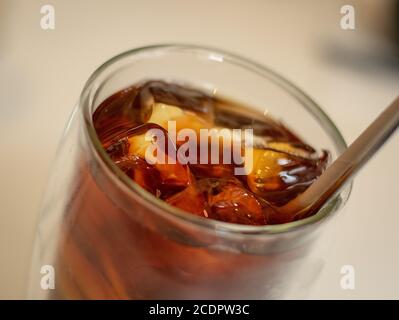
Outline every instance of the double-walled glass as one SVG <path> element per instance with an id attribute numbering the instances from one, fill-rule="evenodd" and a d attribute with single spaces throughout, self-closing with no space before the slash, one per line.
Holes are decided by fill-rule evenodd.
<path id="1" fill-rule="evenodd" d="M 146 79 L 161 79 L 193 86 L 210 94 L 226 96 L 264 113 L 268 112 L 296 131 L 307 142 L 316 147 L 330 150 L 334 159 L 347 146 L 335 126 L 317 105 L 306 95 L 290 83 L 265 67 L 232 54 L 208 48 L 184 45 L 159 45 L 132 50 L 112 58 L 96 70 L 87 82 L 65 131 L 45 196 L 38 228 L 31 271 L 29 298 L 136 299 L 246 299 L 285 298 L 294 282 L 300 282 L 299 267 L 303 264 L 325 221 L 346 202 L 349 192 L 349 186 L 328 203 L 314 216 L 287 224 L 264 226 L 244 226 L 201 218 L 170 206 L 148 193 L 129 178 L 114 164 L 104 151 L 93 127 L 92 115 L 101 102 L 115 92 Z"/>

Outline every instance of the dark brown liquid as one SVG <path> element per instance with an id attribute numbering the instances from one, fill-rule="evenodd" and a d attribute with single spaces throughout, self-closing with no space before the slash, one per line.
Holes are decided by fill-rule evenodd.
<path id="1" fill-rule="evenodd" d="M 253 114 L 250 110 L 233 102 L 208 96 L 198 91 L 156 81 L 130 87 L 111 96 L 100 105 L 93 117 L 96 130 L 111 159 L 130 177 L 143 188 L 172 205 L 194 214 L 207 218 L 250 225 L 262 225 L 291 221 L 295 216 L 282 216 L 272 209 L 289 202 L 309 186 L 321 174 L 327 163 L 328 155 L 325 151 L 321 157 L 289 130 L 270 118 Z M 61 228 L 56 261 L 56 286 L 52 298 L 101 299 L 252 299 L 279 298 L 291 281 L 290 274 L 297 269 L 309 249 L 315 233 L 308 229 L 282 236 L 268 235 L 259 239 L 240 234 L 239 238 L 226 236 L 213 230 L 205 230 L 160 213 L 141 199 L 136 193 L 126 194 L 98 161 L 86 143 L 78 143 L 78 158 L 75 175 L 70 186 Z M 141 136 L 150 128 L 161 128 L 163 117 L 169 118 L 178 115 L 177 126 L 198 129 L 202 127 L 253 128 L 257 138 L 254 151 L 255 166 L 248 175 L 237 176 L 233 173 L 235 165 L 213 164 L 148 164 L 140 153 Z M 160 101 L 172 107 L 165 108 L 162 113 L 156 103 Z M 149 122 L 157 114 L 157 124 Z"/>
<path id="2" fill-rule="evenodd" d="M 260 116 L 249 109 L 230 101 L 209 96 L 199 91 L 190 88 L 158 81 L 151 81 L 131 87 L 114 94 L 103 102 L 93 115 L 94 126 L 103 145 L 110 157 L 126 174 L 147 191 L 176 207 L 203 217 L 234 223 L 253 225 L 264 225 L 288 222 L 296 219 L 294 214 L 282 217 L 274 208 L 284 205 L 299 195 L 321 174 L 328 164 L 329 154 L 326 150 L 319 154 L 290 130 L 270 117 Z M 177 129 L 190 128 L 196 131 L 205 128 L 253 129 L 256 140 L 253 150 L 254 166 L 247 175 L 236 175 L 234 170 L 237 166 L 233 164 L 200 164 L 199 158 L 195 163 L 181 164 L 149 164 L 140 152 L 140 138 L 148 129 L 159 128 L 167 133 L 167 120 L 176 120 Z M 180 147 L 178 142 L 175 147 Z"/>

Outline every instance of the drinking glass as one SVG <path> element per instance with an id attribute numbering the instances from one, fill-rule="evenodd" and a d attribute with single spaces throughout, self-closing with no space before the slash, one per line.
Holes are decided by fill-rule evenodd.
<path id="1" fill-rule="evenodd" d="M 287 297 L 294 283 L 301 283 L 301 277 L 298 271 L 304 265 L 327 220 L 344 205 L 349 195 L 350 185 L 327 203 L 313 216 L 286 224 L 258 226 L 241 225 L 207 219 L 190 214 L 169 205 L 141 188 L 118 168 L 103 149 L 94 129 L 92 115 L 101 102 L 114 93 L 138 82 L 155 79 L 190 85 L 212 95 L 221 95 L 242 103 L 261 113 L 269 113 L 297 132 L 303 140 L 315 147 L 330 150 L 334 160 L 347 146 L 333 123 L 314 101 L 294 85 L 266 67 L 239 56 L 217 49 L 188 45 L 155 45 L 131 50 L 114 57 L 99 67 L 88 80 L 69 121 L 59 147 L 41 211 L 34 247 L 28 297 L 38 299 L 272 299 Z"/>

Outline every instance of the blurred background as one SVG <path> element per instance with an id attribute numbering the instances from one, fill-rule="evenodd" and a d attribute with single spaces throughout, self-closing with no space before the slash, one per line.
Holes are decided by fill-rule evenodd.
<path id="1" fill-rule="evenodd" d="M 0 0 L 0 280 L 0 298 L 24 298 L 26 294 L 27 276 L 35 230 L 42 195 L 59 140 L 68 118 L 85 82 L 93 71 L 103 62 L 114 55 L 131 48 L 157 43 L 180 42 L 214 46 L 248 57 L 270 67 L 295 83 L 317 101 L 337 125 L 347 142 L 351 142 L 399 93 L 399 0 L 325 1 L 271 1 L 153 0 L 140 1 L 48 0 Z M 319 241 L 328 247 L 313 274 L 317 275 L 307 298 L 357 299 L 384 298 L 399 299 L 399 210 L 397 205 L 399 174 L 399 135 L 395 135 L 381 150 L 356 179 L 350 200 Z M 342 265 L 352 265 L 356 271 L 355 290 L 343 290 L 339 284 L 342 276 L 340 272 Z M 41 7 L 47 3 L 55 7 L 55 30 L 43 30 L 40 25 Z M 343 5 L 352 5 L 355 11 L 355 30 L 342 29 L 341 20 L 345 14 L 340 12 Z"/>

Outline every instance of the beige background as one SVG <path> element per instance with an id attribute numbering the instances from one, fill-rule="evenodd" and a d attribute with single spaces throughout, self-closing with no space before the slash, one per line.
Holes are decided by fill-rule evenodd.
<path id="1" fill-rule="evenodd" d="M 128 1 L 0 1 L 0 283 L 0 298 L 24 298 L 35 224 L 38 215 L 41 196 L 60 135 L 84 82 L 98 65 L 113 55 L 130 48 L 162 42 L 185 42 L 216 46 L 249 57 L 269 66 L 297 84 L 319 102 L 339 127 L 347 141 L 352 141 L 361 131 L 399 92 L 399 65 L 385 63 L 386 59 L 362 62 L 363 52 L 386 53 L 386 46 L 370 35 L 370 26 L 384 26 L 386 7 L 391 1 L 353 1 Z M 320 242 L 331 244 L 323 256 L 324 266 L 310 294 L 309 298 L 399 298 L 399 226 L 398 191 L 399 135 L 395 135 L 388 143 L 357 177 L 349 203 Z M 353 3 L 356 9 L 356 31 L 344 31 L 339 28 L 340 8 L 343 3 Z M 54 4 L 56 12 L 56 30 L 47 31 L 40 29 L 40 7 L 45 4 Z M 340 267 L 345 264 L 354 265 L 356 272 L 356 289 L 347 291 L 340 289 Z M 352 60 L 334 59 L 331 54 L 335 50 L 354 50 Z"/>

